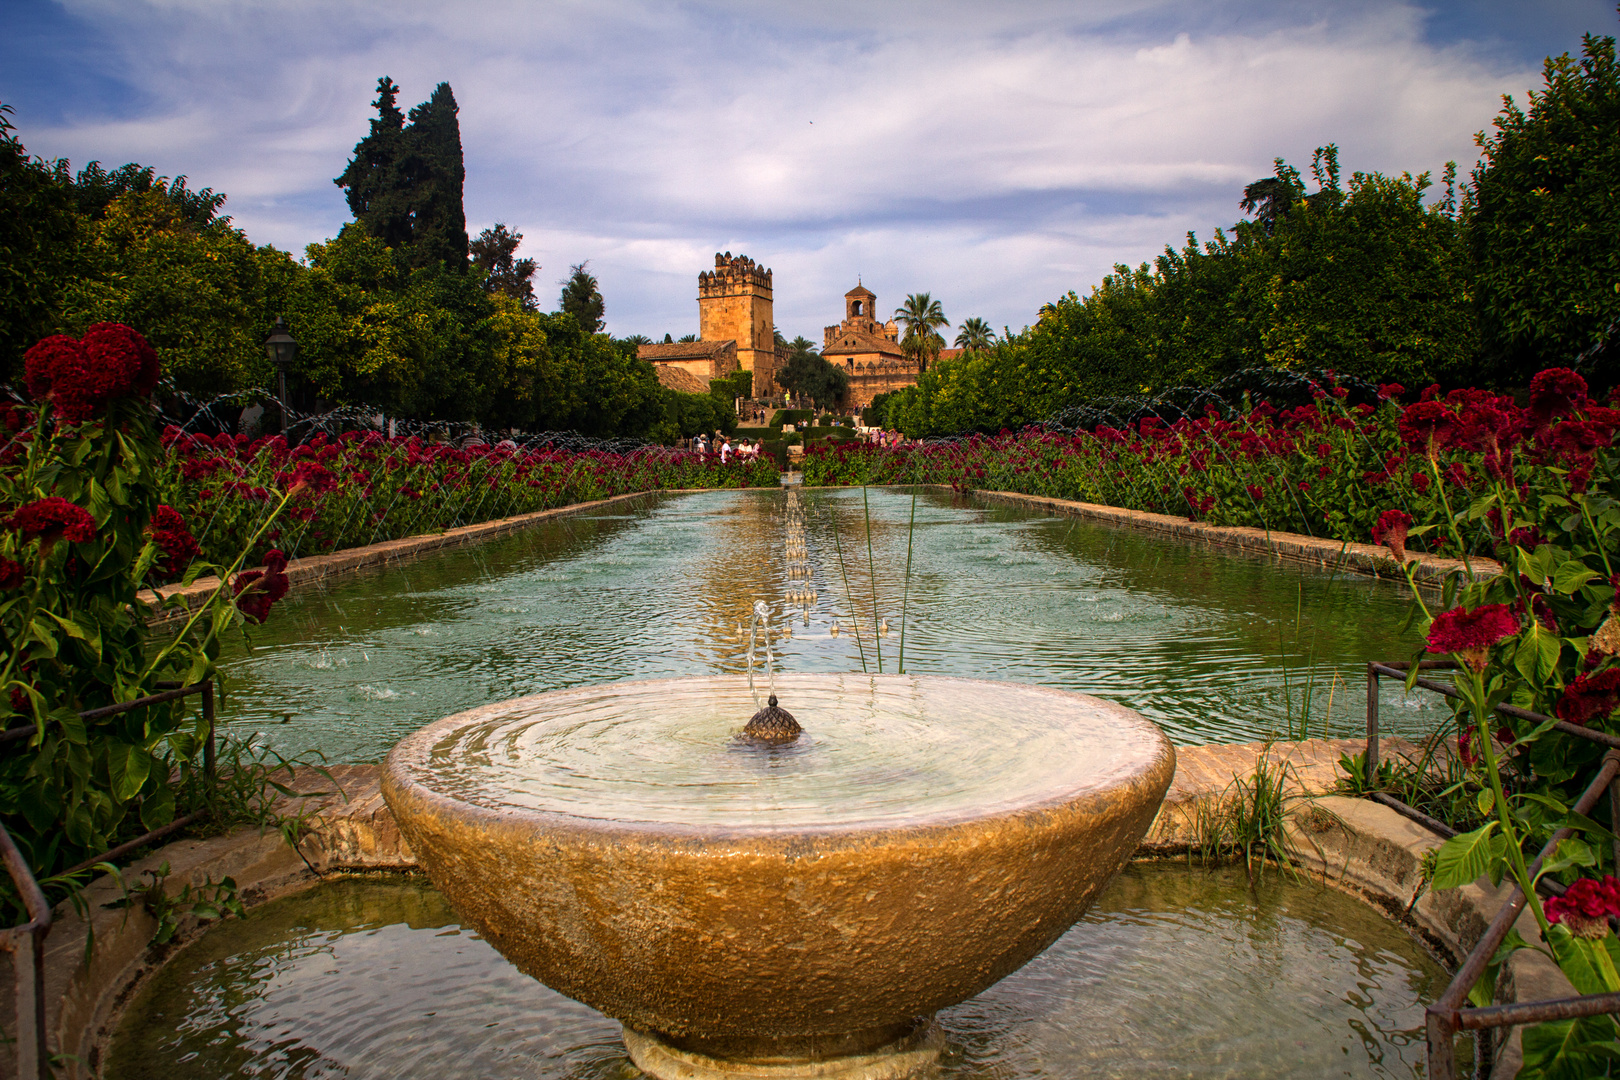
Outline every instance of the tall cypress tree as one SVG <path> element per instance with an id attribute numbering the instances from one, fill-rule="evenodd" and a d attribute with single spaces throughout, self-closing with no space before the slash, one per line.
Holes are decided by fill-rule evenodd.
<path id="1" fill-rule="evenodd" d="M 465 174 L 456 103 L 448 83 L 440 83 L 430 99 L 410 110 L 408 126 L 396 103 L 399 87 L 386 76 L 378 80 L 377 117 L 371 121 L 371 132 L 356 145 L 354 156 L 334 183 L 344 189 L 354 217 L 370 234 L 403 253 L 413 268 L 442 262 L 457 272 L 465 272 L 469 255 L 462 198 Z"/>
<path id="2" fill-rule="evenodd" d="M 410 166 L 415 217 L 411 257 L 413 267 L 442 261 L 453 270 L 466 271 L 469 249 L 463 202 L 465 171 L 457 115 L 459 110 L 449 83 L 439 83 L 430 99 L 411 110 L 406 134 L 410 150 Z"/>
<path id="3" fill-rule="evenodd" d="M 379 115 L 371 121 L 369 135 L 356 145 L 354 154 L 343 174 L 333 182 L 345 190 L 349 206 L 356 220 L 372 235 L 391 248 L 411 243 L 413 211 L 410 184 L 404 173 L 404 160 L 407 156 L 404 115 L 395 104 L 399 87 L 387 76 L 378 79 L 378 99 L 372 103 Z"/>

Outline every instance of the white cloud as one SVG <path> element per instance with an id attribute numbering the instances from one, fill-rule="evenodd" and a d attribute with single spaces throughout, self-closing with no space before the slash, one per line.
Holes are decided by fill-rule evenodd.
<path id="1" fill-rule="evenodd" d="M 109 162 L 136 159 L 230 193 L 228 208 L 253 239 L 295 249 L 335 232 L 348 215 L 333 178 L 366 128 L 375 77 L 387 73 L 403 86 L 402 106 L 425 99 L 439 80 L 452 82 L 461 108 L 470 228 L 501 220 L 527 235 L 524 251 L 542 263 L 540 294 L 573 263 L 589 258 L 602 281 L 615 333 L 695 330 L 695 276 L 718 250 L 744 251 L 775 269 L 778 325 L 817 339 L 859 271 L 885 304 L 911 291 L 932 291 L 955 319 L 972 313 L 1017 328 L 1069 287 L 1084 291 L 1117 261 L 1140 262 L 1193 227 L 1203 235 L 1236 217 L 1238 192 L 1280 155 L 1303 168 L 1316 145 L 1339 141 L 1345 168 L 1415 172 L 1473 158 L 1472 132 L 1489 125 L 1501 95 L 1535 85 L 1538 72 L 1465 46 L 1426 43 L 1419 11 L 1394 3 L 1237 8 L 1174 4 L 814 4 L 494 3 L 464 4 L 69 0 L 69 8 L 121 50 L 142 108 L 129 119 L 71 111 L 65 124 L 23 130 L 32 151 Z"/>

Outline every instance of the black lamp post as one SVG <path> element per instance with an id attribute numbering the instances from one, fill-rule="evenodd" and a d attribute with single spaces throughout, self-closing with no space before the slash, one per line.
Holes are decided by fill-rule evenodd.
<path id="1" fill-rule="evenodd" d="M 264 343 L 267 355 L 277 368 L 278 374 L 278 400 L 280 405 L 282 433 L 286 433 L 288 425 L 287 387 L 286 382 L 287 372 L 293 362 L 297 349 L 297 343 L 289 333 L 283 317 L 278 316 L 271 333 Z"/>

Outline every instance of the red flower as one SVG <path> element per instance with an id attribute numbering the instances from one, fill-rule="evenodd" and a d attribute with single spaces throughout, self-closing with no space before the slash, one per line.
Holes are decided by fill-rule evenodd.
<path id="1" fill-rule="evenodd" d="M 1404 565 L 1406 558 L 1405 542 L 1413 519 L 1402 511 L 1391 509 L 1383 512 L 1372 528 L 1372 541 L 1388 548 L 1395 561 Z"/>
<path id="2" fill-rule="evenodd" d="M 21 507 L 6 520 L 6 526 L 20 532 L 25 541 L 38 537 L 42 539 L 42 551 L 47 550 L 59 539 L 63 538 L 76 543 L 88 542 L 95 536 L 95 523 L 89 512 L 61 497 L 52 496 Z"/>
<path id="3" fill-rule="evenodd" d="M 1406 393 L 1405 387 L 1398 383 L 1378 384 L 1377 396 L 1381 400 L 1392 400 L 1397 399 Z"/>
<path id="4" fill-rule="evenodd" d="M 1434 653 L 1451 653 L 1459 657 L 1476 672 L 1484 671 L 1489 647 L 1519 632 L 1518 619 L 1505 604 L 1490 604 L 1471 609 L 1457 608 L 1442 613 L 1433 620 L 1427 639 L 1427 650 Z"/>
<path id="5" fill-rule="evenodd" d="M 0 558 L 0 591 L 11 591 L 21 587 L 25 579 L 25 570 L 22 564 L 9 559 Z"/>
<path id="6" fill-rule="evenodd" d="M 1563 924 L 1576 936 L 1593 940 L 1601 940 L 1609 934 L 1608 919 L 1620 916 L 1620 881 L 1607 875 L 1600 881 L 1587 878 L 1580 879 L 1570 885 L 1562 897 L 1551 897 L 1544 903 L 1544 910 L 1549 922 Z"/>
<path id="7" fill-rule="evenodd" d="M 72 423 L 88 420 L 100 414 L 109 401 L 122 397 L 149 397 L 156 384 L 160 368 L 154 351 L 141 335 L 120 323 L 101 323 L 91 326 L 81 342 L 60 334 L 43 340 L 30 349 L 25 358 L 25 372 L 29 393 L 36 398 L 51 397 L 57 416 Z"/>
<path id="8" fill-rule="evenodd" d="M 1620 704 L 1620 668 L 1610 668 L 1595 674 L 1581 674 L 1566 688 L 1556 707 L 1556 716 L 1569 723 L 1584 726 L 1592 721 L 1607 718 Z"/>
<path id="9" fill-rule="evenodd" d="M 1474 732 L 1472 726 L 1465 726 L 1458 734 L 1458 748 L 1460 757 L 1465 767 L 1472 768 L 1479 760 L 1479 756 L 1472 748 L 1472 740 Z"/>
<path id="10" fill-rule="evenodd" d="M 285 554 L 279 550 L 272 549 L 265 555 L 265 569 L 242 572 L 232 583 L 238 609 L 254 623 L 264 623 L 273 605 L 288 594 L 290 583 L 284 572 L 287 562 Z"/>
<path id="11" fill-rule="evenodd" d="M 181 574 L 200 551 L 199 544 L 187 529 L 183 517 L 168 505 L 159 505 L 148 530 L 165 557 L 155 566 L 159 575 L 166 578 Z"/>
<path id="12" fill-rule="evenodd" d="M 1549 602 L 1543 594 L 1535 594 L 1531 601 L 1531 611 L 1539 623 L 1549 632 L 1553 634 L 1558 634 L 1558 626 L 1556 616 L 1552 610 Z"/>
<path id="13" fill-rule="evenodd" d="M 1544 422 L 1556 416 L 1566 415 L 1578 409 L 1586 402 L 1588 389 L 1585 380 L 1578 374 L 1569 368 L 1551 368 L 1542 371 L 1532 378 L 1530 389 L 1530 409 Z"/>
<path id="14" fill-rule="evenodd" d="M 1412 450 L 1419 451 L 1432 458 L 1438 450 L 1449 445 L 1458 432 L 1457 415 L 1441 401 L 1425 400 L 1407 407 L 1402 413 L 1398 423 L 1399 432 L 1404 443 Z"/>

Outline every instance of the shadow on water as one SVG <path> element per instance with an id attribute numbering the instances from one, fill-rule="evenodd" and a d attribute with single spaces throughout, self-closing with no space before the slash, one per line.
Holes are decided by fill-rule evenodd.
<path id="1" fill-rule="evenodd" d="M 790 581 L 783 549 L 785 497 L 780 491 L 724 491 L 650 498 L 603 513 L 560 518 L 488 544 L 431 555 L 293 598 L 252 635 L 253 651 L 230 647 L 222 659 L 230 693 L 226 717 L 287 753 L 321 749 L 332 760 L 378 760 L 402 735 L 428 721 L 493 701 L 588 683 L 745 670 L 746 622 L 755 599 L 770 606 L 778 659 L 784 672 L 840 672 L 896 668 L 911 496 L 899 488 L 870 490 L 872 563 L 867 561 L 867 515 L 859 489 L 802 492 L 810 579 Z M 1414 644 L 1397 633 L 1408 601 L 1394 586 L 1193 548 L 1177 541 L 927 492 L 918 495 L 905 640 L 907 670 L 1036 683 L 1106 696 L 1141 711 L 1181 743 L 1244 741 L 1285 734 L 1299 680 L 1312 673 L 1325 691 L 1314 704 L 1310 733 L 1354 734 L 1363 722 L 1365 661 L 1408 655 Z M 1393 730 L 1427 730 L 1444 708 L 1417 698 L 1403 707 L 1396 689 L 1384 705 Z M 814 589 L 814 604 L 788 602 L 794 589 Z"/>

